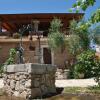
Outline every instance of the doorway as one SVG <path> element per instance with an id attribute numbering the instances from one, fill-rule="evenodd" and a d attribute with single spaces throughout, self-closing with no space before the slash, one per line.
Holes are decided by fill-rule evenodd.
<path id="1" fill-rule="evenodd" d="M 52 64 L 53 66 L 54 62 L 54 55 L 53 51 L 50 50 L 48 46 L 49 45 L 42 45 L 41 48 L 42 52 L 41 50 L 42 56 L 41 63 L 48 64 Z"/>
<path id="2" fill-rule="evenodd" d="M 43 48 L 43 58 L 44 64 L 52 64 L 51 58 L 52 60 L 51 54 L 51 50 L 47 48 Z"/>

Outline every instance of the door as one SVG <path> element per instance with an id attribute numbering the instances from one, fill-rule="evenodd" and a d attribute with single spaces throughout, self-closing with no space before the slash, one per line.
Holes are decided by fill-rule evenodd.
<path id="1" fill-rule="evenodd" d="M 43 48 L 43 58 L 44 64 L 52 64 L 52 63 L 51 50 L 47 48 Z"/>

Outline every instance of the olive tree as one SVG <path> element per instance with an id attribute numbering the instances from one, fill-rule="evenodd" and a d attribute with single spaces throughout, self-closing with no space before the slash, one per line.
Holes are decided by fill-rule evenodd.
<path id="1" fill-rule="evenodd" d="M 61 30 L 62 24 L 60 19 L 54 18 L 50 24 L 50 27 L 48 37 L 48 43 L 51 50 L 55 50 L 59 48 L 63 49 L 61 48 L 63 48 L 65 44 L 65 40 L 64 35 Z"/>
<path id="2" fill-rule="evenodd" d="M 80 46 L 83 50 L 87 50 L 89 47 L 89 42 L 90 44 L 89 37 L 89 33 L 88 29 L 90 25 L 88 24 L 83 20 L 82 20 L 79 22 L 78 22 L 74 20 L 72 20 L 70 24 L 70 34 L 75 35 L 76 35 L 80 38 L 79 41 L 80 39 L 79 44 L 79 48 Z M 72 43 L 72 45 L 73 45 L 73 44 Z"/>

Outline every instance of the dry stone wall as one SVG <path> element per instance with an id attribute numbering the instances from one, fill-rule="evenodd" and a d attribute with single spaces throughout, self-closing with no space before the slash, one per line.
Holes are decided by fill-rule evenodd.
<path id="1" fill-rule="evenodd" d="M 29 64 L 25 64 L 9 65 L 4 67 L 5 72 L 4 77 L 4 87 L 7 93 L 7 94 L 12 95 L 19 97 L 26 98 L 34 98 L 42 96 L 47 94 L 56 93 L 55 82 L 55 77 L 56 67 L 51 65 L 43 64 L 33 64 L 27 63 Z"/>
<path id="2" fill-rule="evenodd" d="M 61 80 L 70 78 L 69 77 L 69 69 L 64 69 L 66 70 L 62 69 L 57 69 L 55 76 L 56 76 L 56 80 Z"/>

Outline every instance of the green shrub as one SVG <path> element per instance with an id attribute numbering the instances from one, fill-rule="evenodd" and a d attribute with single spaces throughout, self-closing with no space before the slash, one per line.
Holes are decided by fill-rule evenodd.
<path id="1" fill-rule="evenodd" d="M 79 55 L 77 57 L 77 62 L 74 67 L 74 77 L 77 78 L 78 78 L 79 74 L 84 73 L 84 77 L 86 78 L 93 77 L 93 68 L 96 67 L 95 58 L 95 52 L 91 50 L 86 50 L 88 51 L 85 51 Z"/>
<path id="2" fill-rule="evenodd" d="M 73 67 L 75 66 L 70 66 L 68 77 L 68 79 L 74 79 L 74 74 L 73 71 L 74 73 L 74 68 Z"/>
<path id="3" fill-rule="evenodd" d="M 100 59 L 95 59 L 95 65 L 92 70 L 95 81 L 98 83 L 98 84 L 100 88 Z"/>
<path id="4" fill-rule="evenodd" d="M 7 65 L 15 64 L 15 59 L 16 53 L 16 49 L 12 48 L 11 48 L 9 52 L 9 57 L 5 62 L 5 63 L 0 65 L 0 72 L 1 76 L 3 72 L 4 74 L 4 66 Z"/>
<path id="5" fill-rule="evenodd" d="M 16 50 L 13 48 L 11 48 L 9 53 L 9 57 L 5 63 L 5 65 L 8 65 L 16 63 L 15 62 Z"/>
<path id="6" fill-rule="evenodd" d="M 85 67 L 84 67 L 80 64 L 76 64 L 74 70 L 74 77 L 77 78 L 84 78 L 84 76 L 82 77 L 80 77 L 80 74 L 84 74 L 85 72 Z"/>

